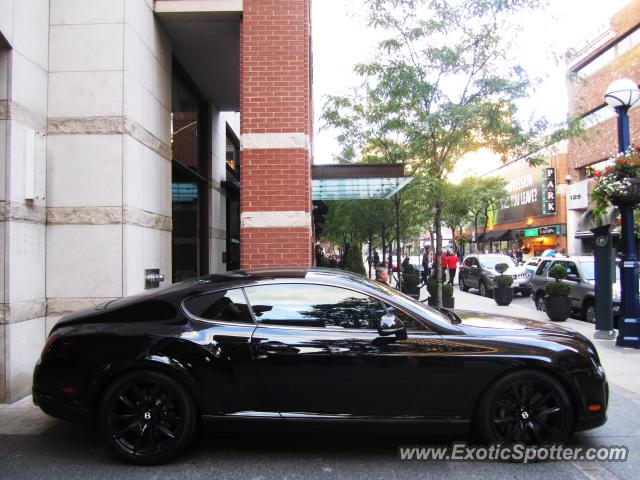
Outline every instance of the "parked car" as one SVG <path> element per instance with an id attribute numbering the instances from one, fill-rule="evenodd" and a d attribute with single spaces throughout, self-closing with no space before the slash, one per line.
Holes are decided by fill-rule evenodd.
<path id="1" fill-rule="evenodd" d="M 491 297 L 494 286 L 494 277 L 500 274 L 495 270 L 495 266 L 500 263 L 505 263 L 510 267 L 504 274 L 513 276 L 513 285 L 514 293 L 520 293 L 525 297 L 531 295 L 530 277 L 524 266 L 518 266 L 511 257 L 501 254 L 472 254 L 465 257 L 459 269 L 459 286 L 462 291 L 467 291 L 471 288 L 478 289 L 481 295 Z"/>
<path id="2" fill-rule="evenodd" d="M 561 281 L 571 285 L 570 297 L 572 306 L 572 311 L 581 314 L 587 322 L 595 323 L 595 260 L 593 256 L 571 256 L 569 257 L 548 257 L 541 260 L 531 280 L 531 285 L 534 292 L 532 297 L 538 310 L 544 311 L 545 306 L 544 297 L 544 284 L 556 280 L 548 276 L 549 269 L 557 264 L 565 266 L 567 270 L 567 278 Z M 613 285 L 613 303 L 612 308 L 614 315 L 614 323 L 616 323 L 620 312 L 620 290 L 619 269 L 615 268 L 616 279 Z"/>
<path id="3" fill-rule="evenodd" d="M 542 257 L 538 256 L 534 256 L 526 261 L 525 263 L 524 261 L 524 266 L 527 271 L 530 275 L 531 278 L 534 274 L 540 261 L 541 261 Z"/>
<path id="4" fill-rule="evenodd" d="M 111 449 L 122 458 L 141 465 L 165 461 L 188 446 L 202 418 L 283 422 L 340 422 L 343 426 L 365 421 L 405 428 L 408 420 L 443 426 L 451 434 L 475 431 L 485 442 L 541 444 L 563 443 L 573 432 L 598 427 L 607 421 L 608 385 L 593 343 L 577 332 L 545 322 L 460 311 L 434 310 L 378 282 L 353 274 L 323 268 L 221 273 L 183 282 L 143 295 L 120 299 L 67 316 L 53 328 L 34 370 L 33 401 L 49 415 L 72 421 L 94 422 Z"/>

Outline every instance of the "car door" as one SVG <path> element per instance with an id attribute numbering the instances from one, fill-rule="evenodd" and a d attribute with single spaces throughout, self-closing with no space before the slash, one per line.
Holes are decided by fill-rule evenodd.
<path id="1" fill-rule="evenodd" d="M 193 296 L 184 301 L 182 307 L 190 319 L 193 330 L 184 333 L 182 337 L 190 341 L 201 345 L 209 353 L 207 362 L 194 369 L 205 392 L 204 399 L 207 403 L 205 407 L 208 414 L 224 414 L 240 412 L 267 412 L 276 410 L 271 398 L 260 378 L 251 350 L 251 338 L 256 326 L 242 288 L 233 288 Z M 192 366 L 197 362 L 194 358 Z"/>
<path id="2" fill-rule="evenodd" d="M 481 267 L 479 261 L 477 257 L 469 257 L 469 272 L 468 276 L 469 280 L 469 286 L 476 288 L 479 288 L 479 286 L 481 275 Z"/>
<path id="3" fill-rule="evenodd" d="M 390 416 L 409 415 L 436 417 L 445 415 L 451 402 L 445 394 L 449 370 L 448 346 L 438 334 L 428 329 L 408 333 L 406 338 L 379 335 L 376 324 L 387 311 L 380 300 L 351 289 L 327 285 L 288 283 L 247 287 L 245 291 L 259 324 L 252 338 L 252 346 L 259 371 L 281 414 L 289 418 L 304 416 Z"/>
<path id="4" fill-rule="evenodd" d="M 580 291 L 581 287 L 581 283 L 585 280 L 580 277 L 580 273 L 575 262 L 571 261 L 556 262 L 565 266 L 567 273 L 567 277 L 561 281 L 571 286 L 571 290 L 568 297 L 571 299 L 572 307 L 577 309 L 581 308 L 581 300 L 582 296 Z"/>

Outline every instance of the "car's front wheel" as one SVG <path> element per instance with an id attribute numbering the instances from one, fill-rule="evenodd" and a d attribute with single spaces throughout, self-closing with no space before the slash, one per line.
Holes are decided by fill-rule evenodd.
<path id="1" fill-rule="evenodd" d="M 459 287 L 461 291 L 466 292 L 470 289 L 469 288 L 464 281 L 463 277 L 461 275 L 459 278 Z"/>
<path id="2" fill-rule="evenodd" d="M 537 294 L 535 302 L 537 310 L 544 312 L 546 311 L 546 307 L 545 298 L 544 294 L 540 293 L 538 294 Z"/>
<path id="3" fill-rule="evenodd" d="M 479 292 L 481 296 L 486 297 L 492 297 L 492 291 L 487 287 L 486 282 L 482 280 L 479 285 Z"/>
<path id="4" fill-rule="evenodd" d="M 170 377 L 159 372 L 147 371 L 135 371 L 118 378 L 106 391 L 99 406 L 98 423 L 100 430 L 111 449 L 120 457 L 132 463 L 144 465 L 160 463 L 169 459 L 182 450 L 192 439 L 196 426 L 196 411 L 192 397 L 183 386 Z"/>
<path id="5" fill-rule="evenodd" d="M 569 396 L 561 384 L 552 377 L 539 371 L 527 370 L 509 374 L 497 381 L 486 393 L 479 406 L 477 424 L 482 439 L 489 443 L 544 445 L 563 442 L 570 436 L 573 426 L 573 409 Z"/>

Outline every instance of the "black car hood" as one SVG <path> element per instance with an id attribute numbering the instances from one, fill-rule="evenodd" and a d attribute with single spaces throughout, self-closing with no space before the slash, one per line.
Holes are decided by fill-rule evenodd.
<path id="1" fill-rule="evenodd" d="M 578 332 L 571 329 L 554 324 L 550 322 L 491 314 L 462 310 L 454 310 L 462 322 L 456 325 L 461 328 L 464 332 L 471 335 L 488 336 L 548 336 L 570 338 L 582 340 L 583 336 Z"/>

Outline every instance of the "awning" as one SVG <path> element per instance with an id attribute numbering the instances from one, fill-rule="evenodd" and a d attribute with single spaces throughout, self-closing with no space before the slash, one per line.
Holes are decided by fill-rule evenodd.
<path id="1" fill-rule="evenodd" d="M 488 231 L 485 233 L 480 235 L 476 241 L 477 242 L 486 242 L 505 241 L 512 240 L 513 236 L 510 230 L 501 230 L 499 231 Z"/>
<path id="2" fill-rule="evenodd" d="M 591 209 L 585 211 L 582 215 L 578 223 L 578 227 L 574 237 L 579 239 L 584 238 L 590 238 L 594 236 L 590 229 L 608 224 L 615 225 L 616 223 L 616 218 L 619 213 L 617 207 L 610 207 L 604 214 L 598 215 Z M 611 236 L 620 236 L 620 227 L 615 227 L 611 229 Z"/>
<path id="3" fill-rule="evenodd" d="M 366 164 L 364 165 L 316 165 L 312 167 L 312 199 L 325 201 L 334 200 L 382 199 L 389 198 L 401 190 L 412 181 L 413 177 L 404 177 L 404 164 Z"/>

